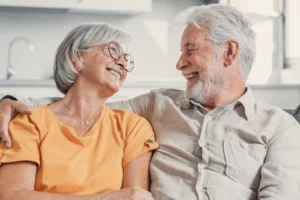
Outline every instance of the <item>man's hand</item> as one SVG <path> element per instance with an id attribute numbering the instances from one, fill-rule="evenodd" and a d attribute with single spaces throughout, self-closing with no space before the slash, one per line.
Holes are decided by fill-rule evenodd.
<path id="1" fill-rule="evenodd" d="M 0 137 L 2 138 L 1 142 L 8 148 L 12 147 L 11 146 L 11 141 L 8 132 L 8 125 L 11 120 L 19 113 L 27 114 L 31 114 L 31 111 L 29 107 L 18 101 L 14 101 L 9 99 L 5 99 L 1 102 L 0 103 Z"/>
<path id="2" fill-rule="evenodd" d="M 148 191 L 141 188 L 126 188 L 121 190 L 113 192 L 110 193 L 102 196 L 102 199 L 105 200 L 117 200 L 115 199 L 122 200 L 154 200 L 151 193 Z"/>

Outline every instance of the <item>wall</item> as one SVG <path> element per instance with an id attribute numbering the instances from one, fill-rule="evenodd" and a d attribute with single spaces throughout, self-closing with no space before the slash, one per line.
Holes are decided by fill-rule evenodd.
<path id="1" fill-rule="evenodd" d="M 199 0 L 153 0 L 153 11 L 150 13 L 132 16 L 126 15 L 119 15 L 79 13 L 69 13 L 65 11 L 38 9 L 8 9 L 0 8 L 0 41 L 1 45 L 0 52 L 0 80 L 6 77 L 8 46 L 11 40 L 17 36 L 25 36 L 29 38 L 36 48 L 33 52 L 29 51 L 26 44 L 20 41 L 14 45 L 12 51 L 13 65 L 17 71 L 16 78 L 21 79 L 49 79 L 52 75 L 52 66 L 54 53 L 58 45 L 70 29 L 76 25 L 85 22 L 91 22 L 96 21 L 109 23 L 124 29 L 131 33 L 132 37 L 132 42 L 128 51 L 134 56 L 136 67 L 133 72 L 129 75 L 124 87 L 112 100 L 126 99 L 143 93 L 155 88 L 168 87 L 184 89 L 185 82 L 175 67 L 180 51 L 179 43 L 181 34 L 181 28 L 170 26 L 176 15 L 182 10 L 190 6 L 197 5 L 201 5 L 203 1 Z M 253 87 L 253 91 L 257 97 L 270 103 L 285 108 L 295 108 L 300 100 L 299 86 L 295 86 L 291 89 L 287 86 L 280 89 L 264 87 Z M 0 93 L 4 93 L 17 94 L 30 97 L 55 96 L 62 96 L 53 85 L 46 84 L 48 87 L 36 87 L 32 84 L 27 87 L 4 86 L 0 84 Z"/>
<path id="2" fill-rule="evenodd" d="M 0 40 L 1 44 L 0 53 L 0 79 L 5 78 L 6 74 L 8 47 L 11 40 L 17 36 L 23 36 L 28 37 L 35 47 L 33 52 L 28 50 L 26 43 L 20 41 L 14 45 L 12 51 L 13 65 L 17 71 L 16 77 L 19 79 L 48 79 L 52 74 L 52 70 L 53 56 L 58 45 L 70 29 L 76 25 L 85 22 L 91 22 L 96 21 L 109 23 L 128 31 L 132 36 L 132 42 L 129 48 L 130 53 L 134 56 L 136 67 L 133 73 L 129 76 L 128 80 L 165 79 L 181 78 L 179 74 L 175 68 L 175 64 L 179 54 L 179 45 L 180 33 L 177 28 L 169 26 L 179 11 L 193 5 L 200 5 L 203 1 L 195 0 L 153 0 L 153 12 L 134 16 L 121 15 L 78 13 L 70 13 L 63 11 L 40 9 L 9 9 L 1 8 L 0 13 Z"/>

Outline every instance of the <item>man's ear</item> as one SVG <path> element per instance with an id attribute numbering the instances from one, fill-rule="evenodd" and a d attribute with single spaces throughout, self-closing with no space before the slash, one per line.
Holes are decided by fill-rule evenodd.
<path id="1" fill-rule="evenodd" d="M 77 56 L 79 59 L 80 64 L 79 62 L 78 64 L 78 60 L 77 62 L 69 52 L 69 55 L 70 59 L 77 72 L 81 71 L 82 67 L 83 67 L 82 65 L 83 61 L 83 57 L 81 52 L 79 51 L 77 51 Z"/>
<path id="2" fill-rule="evenodd" d="M 238 51 L 239 45 L 237 41 L 233 40 L 229 40 L 225 45 L 224 60 L 224 66 L 227 67 L 231 65 L 237 60 L 238 56 Z"/>

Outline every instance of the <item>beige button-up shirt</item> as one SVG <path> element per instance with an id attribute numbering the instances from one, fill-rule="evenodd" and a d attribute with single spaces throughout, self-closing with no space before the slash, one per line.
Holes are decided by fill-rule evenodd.
<path id="1" fill-rule="evenodd" d="M 300 127 L 294 118 L 280 109 L 255 99 L 252 94 L 250 89 L 234 103 L 224 107 L 220 107 L 208 112 L 198 103 L 184 99 L 185 95 L 184 91 L 172 89 L 154 90 L 153 92 L 125 101 L 108 105 L 130 110 L 145 118 L 151 123 L 160 146 L 153 155 L 150 168 L 152 184 L 151 191 L 155 199 L 160 200 L 283 200 L 300 200 Z M 35 101 L 36 105 L 42 101 Z"/>

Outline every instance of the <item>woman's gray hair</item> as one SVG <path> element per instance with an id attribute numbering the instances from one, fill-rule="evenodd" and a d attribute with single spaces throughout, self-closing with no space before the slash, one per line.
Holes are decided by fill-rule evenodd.
<path id="1" fill-rule="evenodd" d="M 90 23 L 77 26 L 70 31 L 59 46 L 56 52 L 54 66 L 54 77 L 56 85 L 59 91 L 66 95 L 69 89 L 73 84 L 76 78 L 78 73 L 71 61 L 70 56 L 78 63 L 83 67 L 78 57 L 78 51 L 88 51 L 91 46 L 105 44 L 112 41 L 118 42 L 123 48 L 129 42 L 130 38 L 129 34 L 113 26 L 107 24 L 97 23 Z"/>
<path id="2" fill-rule="evenodd" d="M 200 28 L 208 28 L 210 34 L 208 36 L 210 40 L 214 45 L 219 46 L 225 44 L 229 40 L 236 40 L 239 44 L 238 60 L 240 65 L 240 71 L 246 80 L 247 76 L 248 77 L 254 61 L 256 53 L 256 46 L 255 41 L 256 35 L 252 27 L 250 20 L 245 17 L 242 13 L 235 8 L 231 6 L 219 4 L 209 4 L 211 5 L 195 6 L 191 7 L 185 10 L 180 13 L 178 19 L 186 25 L 194 25 Z"/>

